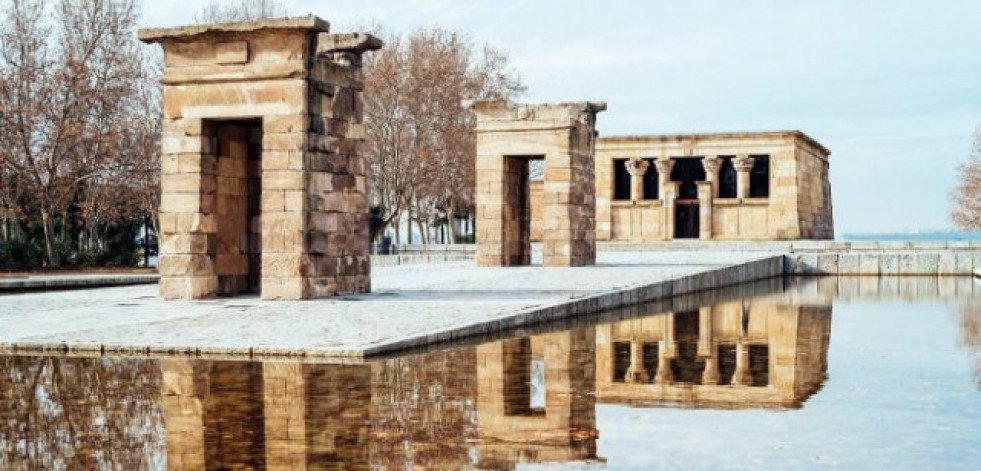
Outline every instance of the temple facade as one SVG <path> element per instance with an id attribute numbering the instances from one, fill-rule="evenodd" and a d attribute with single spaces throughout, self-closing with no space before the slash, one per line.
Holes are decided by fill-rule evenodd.
<path id="1" fill-rule="evenodd" d="M 597 139 L 595 160 L 596 208 L 596 241 L 648 242 L 678 239 L 727 240 L 767 240 L 832 239 L 834 233 L 829 175 L 829 150 L 800 131 L 761 132 L 609 137 Z M 537 240 L 543 225 L 535 222 L 543 212 L 538 205 L 541 183 L 532 181 L 530 187 L 532 213 L 531 238 Z"/>

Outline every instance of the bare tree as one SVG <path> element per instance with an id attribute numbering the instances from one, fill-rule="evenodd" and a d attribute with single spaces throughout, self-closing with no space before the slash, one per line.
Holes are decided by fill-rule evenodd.
<path id="1" fill-rule="evenodd" d="M 953 192 L 952 197 L 955 208 L 950 215 L 955 225 L 960 229 L 976 231 L 981 229 L 981 126 L 974 133 L 972 150 L 967 161 L 959 167 L 960 177 L 960 182 Z"/>
<path id="2" fill-rule="evenodd" d="M 118 143 L 128 133 L 127 106 L 142 73 L 141 55 L 132 34 L 136 18 L 136 0 L 59 0 L 51 5 L 43 0 L 8 0 L 0 24 L 0 125 L 0 146 L 7 152 L 3 160 L 9 190 L 18 198 L 27 199 L 40 216 L 49 266 L 59 266 L 61 261 L 56 245 L 55 220 L 89 180 L 97 181 L 129 165 L 130 155 L 119 153 Z"/>
<path id="3" fill-rule="evenodd" d="M 196 22 L 203 23 L 242 22 L 287 15 L 287 10 L 283 4 L 275 0 L 242 0 L 232 3 L 221 2 L 212 0 L 203 7 L 195 17 Z"/>
<path id="4" fill-rule="evenodd" d="M 398 223 L 405 215 L 410 223 L 415 222 L 424 238 L 430 226 L 451 221 L 460 210 L 471 204 L 474 190 L 474 115 L 460 104 L 465 99 L 497 98 L 506 99 L 514 97 L 525 89 L 518 77 L 509 71 L 506 54 L 487 46 L 477 52 L 466 35 L 436 27 L 417 31 L 407 37 L 391 34 L 386 41 L 386 47 L 371 57 L 365 63 L 365 122 L 368 139 L 367 149 L 369 196 L 371 204 L 382 208 L 381 221 L 383 227 L 394 225 L 399 243 Z M 449 224 L 451 241 L 453 237 L 453 224 Z"/>

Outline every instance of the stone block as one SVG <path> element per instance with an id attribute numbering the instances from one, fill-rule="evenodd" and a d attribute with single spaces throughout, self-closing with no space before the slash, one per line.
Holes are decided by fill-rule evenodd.
<path id="1" fill-rule="evenodd" d="M 937 272 L 940 275 L 957 275 L 957 257 L 955 253 L 951 251 L 947 251 L 942 253 L 938 254 Z"/>
<path id="2" fill-rule="evenodd" d="M 895 253 L 884 253 L 879 258 L 879 272 L 883 275 L 896 275 L 900 274 L 900 256 Z"/>
<path id="3" fill-rule="evenodd" d="M 880 262 L 881 256 L 878 254 L 860 254 L 860 261 L 859 274 L 866 275 L 879 275 L 880 271 Z"/>
<path id="4" fill-rule="evenodd" d="M 820 274 L 831 275 L 837 275 L 839 271 L 839 255 L 835 254 L 820 254 L 818 257 L 818 270 Z"/>
<path id="5" fill-rule="evenodd" d="M 899 253 L 899 274 L 904 275 L 910 275 L 917 274 L 919 269 L 918 262 L 918 257 L 916 253 L 908 252 Z"/>
<path id="6" fill-rule="evenodd" d="M 160 295 L 163 298 L 169 300 L 178 300 L 199 299 L 213 297 L 218 294 L 218 284 L 217 277 L 213 276 L 162 276 L 159 283 Z"/>
<path id="7" fill-rule="evenodd" d="M 916 273 L 922 275 L 937 275 L 939 266 L 939 254 L 933 253 L 921 254 L 916 255 Z"/>

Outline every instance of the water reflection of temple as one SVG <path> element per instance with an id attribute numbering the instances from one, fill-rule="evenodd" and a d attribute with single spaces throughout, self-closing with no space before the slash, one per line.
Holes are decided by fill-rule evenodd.
<path id="1" fill-rule="evenodd" d="M 542 463 L 596 460 L 596 432 L 594 409 L 594 329 L 581 329 L 502 341 L 450 351 L 356 365 L 341 365 L 163 360 L 163 410 L 166 429 L 168 468 L 174 470 L 262 469 L 273 470 L 378 469 L 513 469 L 517 463 Z"/>
<path id="2" fill-rule="evenodd" d="M 684 311 L 672 312 L 597 326 L 596 396 L 599 402 L 644 405 L 680 404 L 685 406 L 730 408 L 797 407 L 820 387 L 826 376 L 831 307 L 796 306 L 762 299 L 754 302 L 739 300 Z"/>

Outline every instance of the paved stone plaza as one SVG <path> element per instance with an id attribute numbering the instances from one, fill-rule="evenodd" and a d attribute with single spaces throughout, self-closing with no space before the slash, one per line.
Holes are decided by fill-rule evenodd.
<path id="1" fill-rule="evenodd" d="M 499 331 L 522 326 L 782 274 L 783 261 L 780 255 L 764 253 L 599 253 L 597 266 L 572 268 L 521 267 L 476 269 L 473 261 L 375 268 L 371 278 L 375 293 L 319 300 L 281 302 L 263 301 L 256 295 L 196 301 L 162 301 L 154 285 L 0 296 L 0 350 L 37 352 L 46 350 L 77 353 L 172 354 L 337 357 L 359 357 Z"/>

